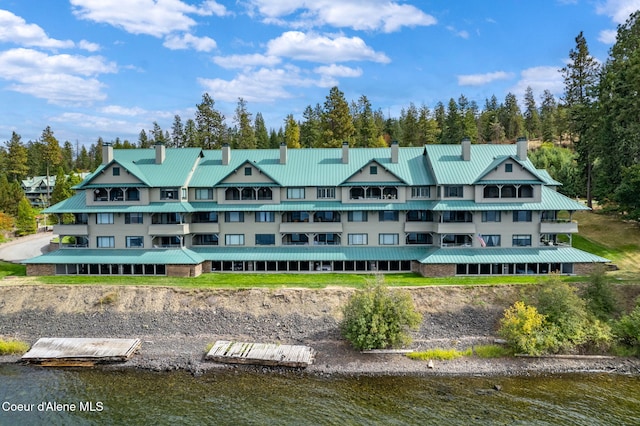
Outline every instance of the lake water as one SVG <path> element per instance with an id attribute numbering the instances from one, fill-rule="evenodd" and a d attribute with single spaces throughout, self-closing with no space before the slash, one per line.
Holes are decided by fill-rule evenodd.
<path id="1" fill-rule="evenodd" d="M 605 374 L 517 377 L 312 377 L 299 373 L 250 372 L 234 370 L 215 371 L 196 377 L 182 372 L 160 373 L 141 371 L 116 371 L 101 369 L 53 369 L 16 365 L 0 365 L 0 425 L 120 425 L 208 425 L 494 425 L 640 425 L 640 378 Z M 494 385 L 500 385 L 501 391 L 494 391 Z"/>

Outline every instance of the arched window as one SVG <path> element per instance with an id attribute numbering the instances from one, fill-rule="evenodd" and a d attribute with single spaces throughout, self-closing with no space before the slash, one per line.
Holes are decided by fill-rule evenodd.
<path id="1" fill-rule="evenodd" d="M 258 200 L 271 200 L 272 198 L 272 191 L 270 188 L 266 187 L 262 187 L 258 189 Z"/>
<path id="2" fill-rule="evenodd" d="M 99 189 L 94 190 L 94 201 L 108 201 L 108 194 L 107 190 L 103 188 L 99 188 Z"/>
<path id="3" fill-rule="evenodd" d="M 484 198 L 499 198 L 500 196 L 500 191 L 498 186 L 496 185 L 488 185 L 484 187 Z"/>
<path id="4" fill-rule="evenodd" d="M 236 188 L 227 188 L 225 191 L 225 200 L 240 200 L 240 191 Z"/>
<path id="5" fill-rule="evenodd" d="M 506 185 L 502 187 L 502 192 L 501 197 L 504 198 L 515 198 L 516 196 L 517 190 L 516 192 L 516 187 L 512 185 Z"/>
<path id="6" fill-rule="evenodd" d="M 360 187 L 354 187 L 350 189 L 350 199 L 360 199 L 364 198 L 365 193 L 364 192 L 364 188 Z"/>
<path id="7" fill-rule="evenodd" d="M 518 188 L 518 197 L 521 198 L 533 198 L 533 187 L 530 185 L 523 185 Z"/>
<path id="8" fill-rule="evenodd" d="M 122 189 L 118 188 L 112 188 L 110 192 L 110 200 L 113 201 L 123 201 L 124 199 L 124 194 Z"/>
<path id="9" fill-rule="evenodd" d="M 252 188 L 243 188 L 241 192 L 241 199 L 244 200 L 255 200 L 256 198 L 256 193 L 254 189 Z"/>

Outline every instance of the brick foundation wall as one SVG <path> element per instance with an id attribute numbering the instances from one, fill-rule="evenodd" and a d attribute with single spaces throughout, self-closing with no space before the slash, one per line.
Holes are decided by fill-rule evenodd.
<path id="1" fill-rule="evenodd" d="M 196 277 L 202 274 L 202 263 L 197 265 L 167 265 L 167 276 L 174 277 Z"/>
<path id="2" fill-rule="evenodd" d="M 55 265 L 51 264 L 26 264 L 26 272 L 27 276 L 50 276 L 56 274 L 55 269 Z"/>
<path id="3" fill-rule="evenodd" d="M 454 276 L 456 268 L 455 264 L 421 264 L 417 262 L 413 262 L 412 266 L 412 270 L 417 273 L 425 277 L 437 277 Z"/>

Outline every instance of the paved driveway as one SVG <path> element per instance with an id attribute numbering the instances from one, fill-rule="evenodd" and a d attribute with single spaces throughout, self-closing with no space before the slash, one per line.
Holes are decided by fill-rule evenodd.
<path id="1" fill-rule="evenodd" d="M 0 244 L 0 260 L 19 263 L 23 260 L 38 256 L 48 251 L 50 240 L 55 236 L 50 232 L 46 232 L 19 238 L 3 244 Z"/>

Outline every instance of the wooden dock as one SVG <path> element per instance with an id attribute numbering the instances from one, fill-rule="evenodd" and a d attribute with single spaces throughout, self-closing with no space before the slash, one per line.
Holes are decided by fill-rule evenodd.
<path id="1" fill-rule="evenodd" d="M 31 363 L 37 363 L 44 366 L 90 366 L 100 363 L 106 363 L 123 362 L 130 358 L 139 348 L 141 344 L 139 339 L 88 338 L 40 338 L 27 353 L 22 356 L 21 361 Z"/>
<path id="2" fill-rule="evenodd" d="M 299 367 L 303 368 L 312 364 L 315 356 L 313 349 L 307 346 L 297 345 L 286 345 L 255 343 L 224 341 L 216 341 L 212 348 L 204 358 L 208 360 L 225 363 L 252 364 L 274 366 Z"/>

